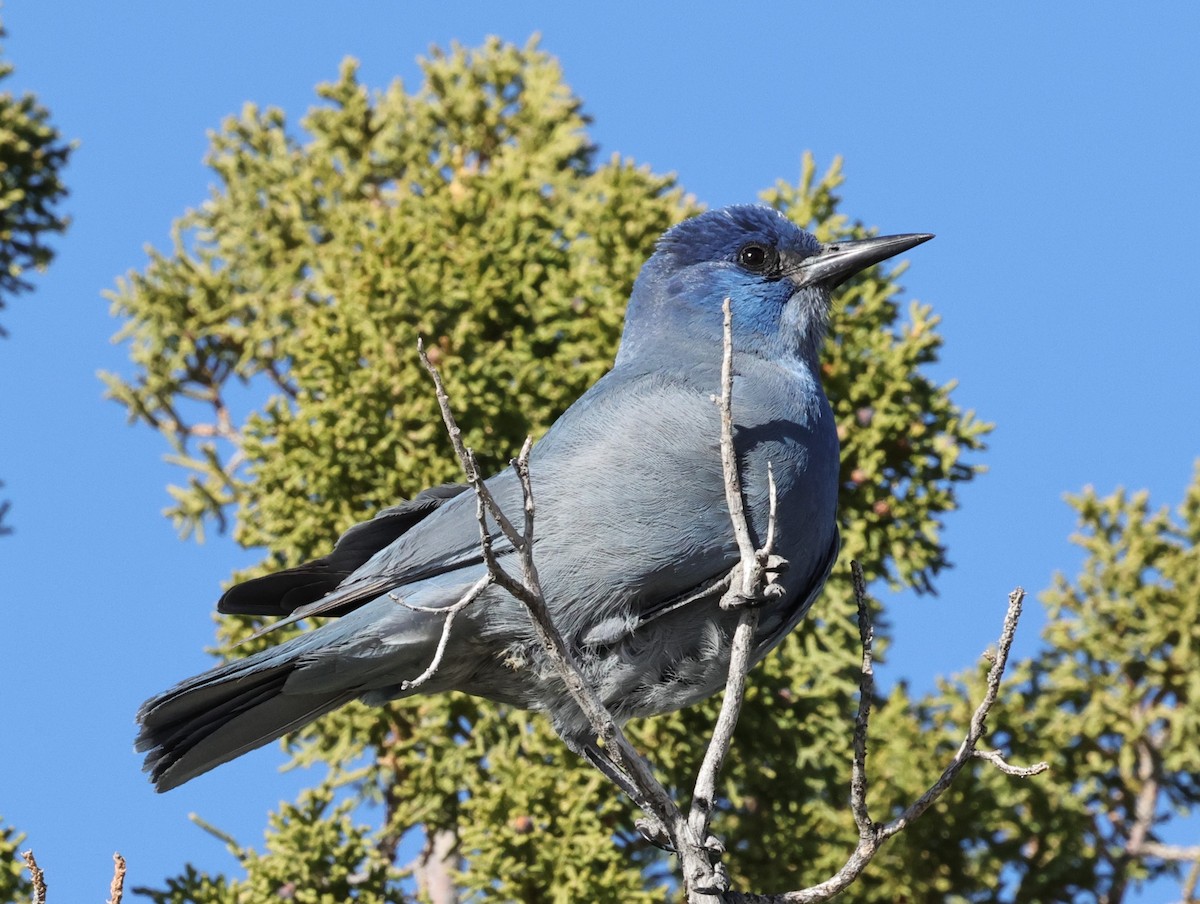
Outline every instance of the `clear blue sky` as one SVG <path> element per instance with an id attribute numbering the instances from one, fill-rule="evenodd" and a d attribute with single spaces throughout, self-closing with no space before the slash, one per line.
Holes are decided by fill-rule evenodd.
<path id="1" fill-rule="evenodd" d="M 892 599 L 895 640 L 886 674 L 927 689 L 938 674 L 968 666 L 996 634 L 1009 588 L 1043 589 L 1055 570 L 1075 571 L 1080 555 L 1067 542 L 1074 520 L 1061 495 L 1086 485 L 1149 487 L 1157 504 L 1178 502 L 1200 451 L 1200 311 L 1194 264 L 1200 244 L 1199 12 L 1186 4 L 875 4 L 631 5 L 601 14 L 570 4 L 349 4 L 217 2 L 184 4 L 12 0 L 4 6 L 5 54 L 18 68 L 5 87 L 36 90 L 65 135 L 81 142 L 66 176 L 73 225 L 51 270 L 1 315 L 12 337 L 0 345 L 0 466 L 16 534 L 0 541 L 0 676 L 9 698 L 0 748 L 0 814 L 27 833 L 47 872 L 53 903 L 103 899 L 114 849 L 130 858 L 130 884 L 157 884 L 189 859 L 208 869 L 230 869 L 224 850 L 185 818 L 193 810 L 247 843 L 258 844 L 267 810 L 293 795 L 305 777 L 278 773 L 279 751 L 262 750 L 164 797 L 152 793 L 131 750 L 133 712 L 144 697 L 209 664 L 210 614 L 223 578 L 260 557 L 218 537 L 203 545 L 179 541 L 160 512 L 175 471 L 160 460 L 166 446 L 150 429 L 126 427 L 121 408 L 102 400 L 97 370 L 129 371 L 102 293 L 123 273 L 145 266 L 145 244 L 166 248 L 171 221 L 207 195 L 206 132 L 249 100 L 282 107 L 294 123 L 347 54 L 360 58 L 366 83 L 416 82 L 415 58 L 433 43 L 477 43 L 490 32 L 520 43 L 537 30 L 594 118 L 593 137 L 603 148 L 678 174 L 683 185 L 709 205 L 749 201 L 777 178 L 794 180 L 805 148 L 824 165 L 837 153 L 846 157 L 845 211 L 887 232 L 931 231 L 939 238 L 910 255 L 907 289 L 944 315 L 945 351 L 935 375 L 960 380 L 955 399 L 998 425 L 984 459 L 991 471 L 965 491 L 945 533 L 957 568 L 941 580 L 939 599 Z M 1018 647 L 1034 650 L 1041 616 L 1033 612 Z"/>

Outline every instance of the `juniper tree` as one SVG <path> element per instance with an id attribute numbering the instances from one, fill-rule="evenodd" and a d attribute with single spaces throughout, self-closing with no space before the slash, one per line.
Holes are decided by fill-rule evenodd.
<path id="1" fill-rule="evenodd" d="M 321 552 L 350 524 L 457 471 L 414 345 L 422 335 L 456 399 L 466 442 L 496 469 L 610 366 L 632 280 L 662 229 L 701 208 L 674 180 L 616 156 L 601 160 L 587 134 L 588 121 L 553 59 L 538 48 L 490 41 L 478 49 L 435 50 L 422 62 L 422 84 L 369 92 L 349 61 L 296 129 L 279 110 L 248 106 L 212 136 L 213 194 L 175 224 L 173 247 L 121 281 L 111 298 L 135 367 L 132 378 L 107 377 L 110 393 L 137 419 L 161 431 L 182 474 L 168 512 L 184 535 L 217 526 L 266 556 L 256 572 L 295 564 Z M 189 867 L 151 897 L 181 903 L 283 894 L 298 900 L 400 901 L 408 872 L 436 867 L 436 855 L 396 864 L 400 840 L 413 826 L 450 851 L 454 894 L 466 901 L 661 901 L 669 864 L 635 837 L 631 810 L 593 771 L 564 750 L 543 720 L 461 696 L 403 700 L 380 710 L 351 704 L 287 740 L 291 761 L 327 766 L 321 783 L 271 816 L 265 851 L 231 843 L 244 876 L 204 876 Z M 942 345 L 932 307 L 902 299 L 901 267 L 865 273 L 841 290 L 822 369 L 842 438 L 841 515 L 845 560 L 856 557 L 879 587 L 931 589 L 948 561 L 939 519 L 955 508 L 957 487 L 979 474 L 978 455 L 988 428 L 926 372 Z M 840 568 L 808 619 L 754 672 L 714 829 L 729 843 L 735 878 L 755 889 L 798 887 L 837 868 L 856 832 L 845 803 L 859 649 L 847 574 Z M 887 848 L 850 898 L 1007 900 L 1036 887 L 1039 900 L 1065 899 L 1160 868 L 1105 828 L 1116 796 L 1133 794 L 1125 758 L 1109 793 L 1096 757 L 1080 754 L 1064 775 L 1024 785 L 985 771 L 968 774 L 932 813 Z M 881 703 L 872 755 L 875 799 L 883 811 L 913 799 L 960 736 L 975 675 L 969 671 L 921 701 L 896 688 Z M 1072 688 L 1102 682 L 1114 653 L 1099 650 L 1089 676 L 1068 674 L 1078 663 L 1051 625 L 1043 654 L 1007 685 L 1004 740 L 1031 759 L 1079 748 L 1103 722 L 1062 720 Z M 779 182 L 761 197 L 825 241 L 867 235 L 868 228 L 839 210 L 840 160 L 821 173 L 806 154 L 797 184 Z M 631 726 L 631 734 L 676 788 L 692 775 L 715 703 Z M 257 621 L 226 618 L 217 629 L 221 656 L 243 655 L 278 638 L 249 639 Z M 1100 642 L 1084 605 L 1069 604 L 1065 583 L 1050 598 Z M 1146 638 L 1143 660 L 1160 656 L 1169 633 Z M 1179 778 L 1162 799 L 1187 802 L 1190 785 Z M 1174 748 L 1159 770 L 1177 777 L 1182 755 Z M 1184 697 L 1170 691 L 1159 704 L 1178 709 Z"/>

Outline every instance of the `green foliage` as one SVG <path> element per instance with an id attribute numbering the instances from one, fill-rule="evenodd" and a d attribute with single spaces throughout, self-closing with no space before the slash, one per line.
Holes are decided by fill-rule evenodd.
<path id="1" fill-rule="evenodd" d="M 494 41 L 479 51 L 434 52 L 423 64 L 427 82 L 412 95 L 398 83 L 374 98 L 356 80 L 354 63 L 345 62 L 338 82 L 317 89 L 325 103 L 301 122 L 311 140 L 303 144 L 288 132 L 282 112 L 248 107 L 214 136 L 209 162 L 222 188 L 176 225 L 173 255 L 154 254 L 144 274 L 132 273 L 112 297 L 139 374 L 131 383 L 108 376 L 109 391 L 137 418 L 163 430 L 189 474 L 189 486 L 174 488 L 171 515 L 185 534 L 235 509 L 238 542 L 272 547 L 288 562 L 311 555 L 343 529 L 394 499 L 458 474 L 414 346 L 423 336 L 460 406 L 464 437 L 492 468 L 509 459 L 527 434 L 539 432 L 606 370 L 619 335 L 625 300 L 640 263 L 659 232 L 694 209 L 668 179 L 616 158 L 595 167 L 579 102 L 564 86 L 556 63 L 532 45 L 523 50 Z M 249 384 L 253 402 L 238 423 L 241 384 Z"/>
<path id="2" fill-rule="evenodd" d="M 68 224 L 67 218 L 56 215 L 54 209 L 67 192 L 59 176 L 73 147 L 62 141 L 59 132 L 49 123 L 50 113 L 31 92 L 16 98 L 9 90 L 0 93 L 0 312 L 8 298 L 33 288 L 25 276 L 30 268 L 45 270 L 54 254 L 44 242 L 45 235 L 64 232 Z M 0 537 L 12 531 L 3 523 L 9 507 L 8 501 L 0 500 Z M 15 70 L 12 64 L 0 57 L 0 83 Z M 7 34 L 0 23 L 0 40 Z M 7 335 L 0 325 L 0 337 Z"/>
<path id="3" fill-rule="evenodd" d="M 32 288 L 25 275 L 30 268 L 42 270 L 50 263 L 54 252 L 43 242 L 46 235 L 64 232 L 69 220 L 56 214 L 54 209 L 67 192 L 59 176 L 71 150 L 71 145 L 63 142 L 57 129 L 50 124 L 50 113 L 31 92 L 17 97 L 7 90 L 0 93 L 0 311 L 6 299 Z M 12 74 L 14 66 L 0 58 L 0 83 Z M 0 23 L 0 39 L 7 34 Z"/>
<path id="4" fill-rule="evenodd" d="M 157 904 L 190 904 L 196 902 L 231 904 L 248 901 L 290 900 L 302 904 L 342 904 L 347 901 L 362 904 L 400 904 L 405 898 L 398 884 L 400 877 L 387 855 L 374 844 L 371 827 L 356 825 L 351 818 L 352 801 L 335 802 L 334 790 L 326 783 L 303 792 L 297 804 L 282 804 L 277 812 L 270 814 L 264 852 L 260 854 L 207 827 L 212 833 L 224 841 L 245 872 L 245 878 L 236 880 L 204 874 L 189 866 L 182 875 L 168 879 L 164 889 L 139 888 L 135 890 Z"/>
<path id="5" fill-rule="evenodd" d="M 1019 665 L 1009 686 L 999 724 L 1012 726 L 1013 742 L 1026 756 L 1034 742 L 1051 764 L 1054 785 L 997 785 L 993 792 L 1012 821 L 1003 827 L 1007 846 L 1025 851 L 1018 893 L 1035 900 L 1066 878 L 1077 888 L 1105 893 L 1108 900 L 1119 900 L 1133 882 L 1179 873 L 1181 867 L 1148 850 L 1173 817 L 1195 813 L 1200 803 L 1200 675 L 1195 666 L 1200 627 L 1200 461 L 1175 521 L 1167 510 L 1149 511 L 1148 494 L 1119 491 L 1101 499 L 1091 488 L 1068 500 L 1078 513 L 1080 532 L 1072 539 L 1088 553 L 1081 572 L 1073 582 L 1060 575 L 1043 597 L 1049 616 L 1042 654 Z"/>
<path id="6" fill-rule="evenodd" d="M 1166 510 L 1150 512 L 1146 494 L 1120 491 L 1102 499 L 1091 489 L 1069 500 L 1079 515 L 1080 532 L 1073 538 L 1087 553 L 1080 575 L 1071 582 L 1061 575 L 1042 597 L 1049 614 L 1040 653 L 1013 665 L 989 720 L 995 731 L 990 743 L 1002 746 L 1014 763 L 1047 760 L 1051 771 L 1037 779 L 1015 779 L 985 765 L 961 777 L 934 809 L 887 846 L 849 896 L 856 900 L 914 900 L 935 891 L 970 901 L 1122 901 L 1139 882 L 1175 876 L 1196 890 L 1200 867 L 1163 842 L 1163 831 L 1173 820 L 1193 816 L 1200 804 L 1200 717 L 1194 701 L 1200 698 L 1200 678 L 1194 666 L 1200 633 L 1200 462 L 1175 521 Z M 914 800 L 956 749 L 983 690 L 985 663 L 912 706 L 898 688 L 875 719 L 870 771 L 875 781 L 872 804 L 881 814 L 890 805 Z"/>
<path id="7" fill-rule="evenodd" d="M 20 850 L 25 841 L 25 836 L 6 824 L 0 818 L 0 901 L 4 904 L 15 904 L 29 900 L 32 893 L 32 885 L 25 871 L 25 866 L 20 854 Z"/>
<path id="8" fill-rule="evenodd" d="M 0 311 L 7 299 L 31 288 L 25 276 L 29 268 L 45 269 L 54 254 L 42 241 L 45 234 L 63 232 L 68 221 L 54 214 L 53 207 L 67 194 L 59 175 L 71 149 L 49 123 L 50 113 L 31 92 L 16 98 L 9 90 L 0 93 Z M 17 848 L 25 837 L 0 822 L 0 902 L 27 900 L 32 890 Z M 9 506 L 8 501 L 0 500 L 0 537 L 12 531 L 4 522 Z M 0 83 L 12 74 L 14 67 L 9 61 L 0 59 Z M 7 34 L 0 23 L 0 40 Z M 0 336 L 6 335 L 0 326 Z"/>

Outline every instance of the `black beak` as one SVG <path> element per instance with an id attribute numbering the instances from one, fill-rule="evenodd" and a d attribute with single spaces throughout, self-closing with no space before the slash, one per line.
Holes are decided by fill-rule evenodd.
<path id="1" fill-rule="evenodd" d="M 933 234 L 904 234 L 851 241 L 843 241 L 824 245 L 818 253 L 807 258 L 801 263 L 794 278 L 799 286 L 821 284 L 831 290 L 857 273 L 868 267 L 908 250 L 933 238 Z"/>

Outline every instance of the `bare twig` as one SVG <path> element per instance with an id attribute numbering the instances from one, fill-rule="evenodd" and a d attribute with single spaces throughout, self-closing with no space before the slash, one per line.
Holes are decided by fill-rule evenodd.
<path id="1" fill-rule="evenodd" d="M 874 698 L 873 643 L 874 639 L 873 624 L 865 589 L 865 581 L 860 563 L 851 561 L 852 580 L 858 615 L 858 624 L 862 654 L 860 670 L 859 700 L 853 737 L 853 757 L 851 787 L 851 808 L 861 839 L 871 837 L 876 829 L 869 815 L 866 799 L 867 791 L 866 762 L 870 713 Z"/>
<path id="2" fill-rule="evenodd" d="M 1137 851 L 1137 856 L 1153 858 L 1165 861 L 1182 863 L 1191 862 L 1200 862 L 1200 845 L 1174 845 L 1148 841 L 1141 844 Z"/>
<path id="3" fill-rule="evenodd" d="M 732 404 L 732 315 L 730 298 L 723 301 L 723 346 L 720 396 L 715 398 L 720 414 L 720 446 L 726 499 L 743 569 L 740 592 L 747 599 L 751 599 L 753 589 L 760 583 L 762 566 L 750 535 L 744 508 L 744 501 L 733 441 Z M 729 601 L 725 606 L 732 607 L 737 604 Z"/>
<path id="4" fill-rule="evenodd" d="M 888 838 L 905 828 L 909 822 L 918 817 L 947 789 L 968 761 L 974 757 L 976 746 L 984 733 L 987 717 L 998 696 L 1000 685 L 1021 612 L 1025 593 L 1023 589 L 1017 588 L 1010 595 L 1002 631 L 987 679 L 987 689 L 983 699 L 976 709 L 971 719 L 968 732 L 955 756 L 934 785 L 895 820 L 879 830 L 881 840 Z M 1039 763 L 1027 768 L 1034 770 L 1029 774 L 1037 774 L 1048 769 L 1048 764 Z"/>
<path id="5" fill-rule="evenodd" d="M 1000 761 L 1002 770 L 1011 775 L 1035 775 L 1049 768 L 1045 762 L 1026 767 L 1011 767 L 994 751 L 977 751 L 976 747 L 984 732 L 987 716 L 995 702 L 1020 615 L 1025 592 L 1018 587 L 1009 597 L 1008 606 L 996 653 L 988 656 L 991 661 L 984 698 L 971 718 L 967 734 L 952 761 L 929 789 L 895 819 L 883 825 L 872 822 L 867 811 L 865 765 L 870 706 L 868 698 L 873 694 L 873 673 L 871 644 L 873 631 L 860 567 L 853 563 L 855 597 L 858 608 L 863 649 L 863 659 L 860 677 L 860 704 L 855 730 L 851 804 L 860 833 L 860 840 L 844 866 L 830 879 L 805 889 L 775 895 L 731 894 L 724 896 L 725 904 L 814 904 L 828 900 L 854 882 L 887 839 L 902 831 L 941 796 L 966 764 L 977 757 L 993 762 Z"/>
<path id="6" fill-rule="evenodd" d="M 494 581 L 490 573 L 480 578 L 459 600 L 449 607 L 441 608 L 420 606 L 408 603 L 397 592 L 389 592 L 389 597 L 409 609 L 414 611 L 442 615 L 444 619 L 441 635 L 434 655 L 427 669 L 414 679 L 401 681 L 402 690 L 407 691 L 417 688 L 429 680 L 436 672 L 440 665 L 447 647 L 453 624 L 457 614 L 477 599 L 482 592 Z"/>
<path id="7" fill-rule="evenodd" d="M 532 444 L 527 440 L 513 466 L 521 483 L 524 502 L 524 535 L 518 533 L 498 504 L 481 476 L 474 453 L 465 446 L 440 375 L 418 341 L 418 352 L 423 365 L 433 380 L 443 420 L 466 477 L 476 494 L 482 553 L 491 579 L 527 607 L 539 643 L 553 668 L 592 728 L 606 756 L 639 792 L 639 804 L 675 841 L 685 823 L 677 807 L 626 738 L 608 709 L 585 679 L 573 655 L 552 621 L 532 558 L 532 526 L 535 510 L 528 460 Z M 521 554 L 522 581 L 507 573 L 496 558 L 485 515 L 490 515 L 514 549 Z"/>
<path id="8" fill-rule="evenodd" d="M 1185 904 L 1192 904 L 1196 899 L 1196 892 L 1197 888 L 1200 883 L 1200 850 L 1198 850 L 1194 863 L 1192 867 L 1184 881 L 1181 891 L 1182 897 Z"/>
<path id="9" fill-rule="evenodd" d="M 440 410 L 455 452 L 461 463 L 466 477 L 476 494 L 483 502 L 491 515 L 514 548 L 520 549 L 521 538 L 507 517 L 501 510 L 481 476 L 473 452 L 465 447 L 460 430 L 452 413 L 449 399 L 439 373 L 426 354 L 422 338 L 418 340 L 418 354 L 423 365 L 433 380 Z"/>
<path id="10" fill-rule="evenodd" d="M 722 607 L 741 605 L 741 612 L 731 645 L 729 668 L 721 709 L 695 783 L 689 817 L 692 835 L 712 853 L 721 852 L 720 843 L 708 835 L 716 791 L 716 784 L 728 753 L 744 699 L 746 676 L 751 666 L 759 617 L 759 605 L 765 597 L 766 583 L 765 566 L 773 551 L 776 517 L 776 489 L 772 470 L 768 465 L 769 507 L 767 537 L 763 549 L 755 549 L 750 537 L 733 439 L 732 398 L 733 381 L 732 360 L 732 317 L 730 301 L 727 297 L 723 304 L 723 350 L 721 374 L 721 393 L 717 401 L 720 414 L 720 444 L 726 500 L 740 553 L 740 584 L 733 584 L 722 601 Z M 695 889 L 702 894 L 709 889 Z"/>
<path id="11" fill-rule="evenodd" d="M 126 862 L 120 853 L 114 853 L 113 857 L 114 863 L 114 872 L 110 887 L 110 896 L 108 904 L 121 904 L 123 897 L 124 882 L 126 873 Z"/>
<path id="12" fill-rule="evenodd" d="M 1002 772 L 1011 776 L 1024 778 L 1037 775 L 1048 770 L 1050 766 L 1045 762 L 1039 762 L 1027 767 L 1014 766 L 1005 761 L 1000 751 L 994 751 L 974 750 L 974 756 L 987 761 L 991 763 Z"/>
<path id="13" fill-rule="evenodd" d="M 44 874 L 38 865 L 32 850 L 28 850 L 21 854 L 30 873 L 34 893 L 33 904 L 46 904 L 46 884 Z"/>

